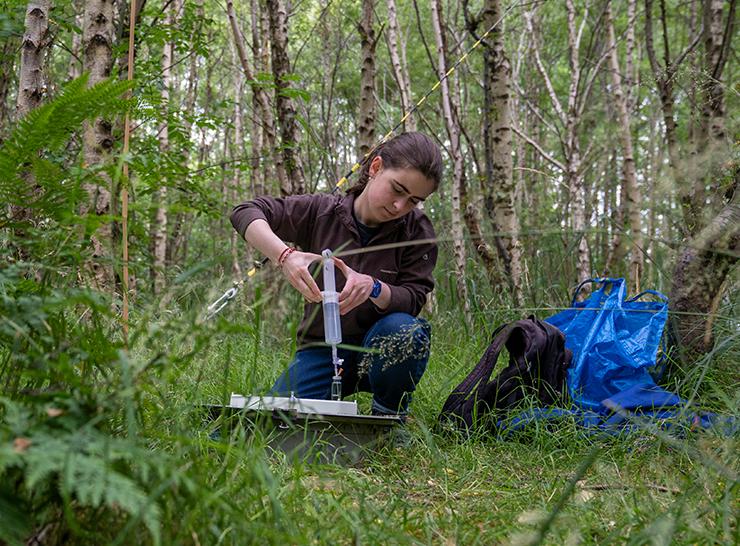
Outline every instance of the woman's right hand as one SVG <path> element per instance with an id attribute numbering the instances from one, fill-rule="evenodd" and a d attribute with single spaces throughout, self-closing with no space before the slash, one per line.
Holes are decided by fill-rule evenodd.
<path id="1" fill-rule="evenodd" d="M 303 252 L 296 250 L 288 254 L 282 263 L 282 268 L 283 273 L 290 283 L 294 287 L 310 302 L 318 303 L 322 301 L 321 293 L 308 268 L 311 263 L 322 260 L 321 256 L 317 254 Z"/>

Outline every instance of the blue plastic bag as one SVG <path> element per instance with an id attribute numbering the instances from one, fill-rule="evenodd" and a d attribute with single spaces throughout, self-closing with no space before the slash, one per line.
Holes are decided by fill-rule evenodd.
<path id="1" fill-rule="evenodd" d="M 571 307 L 544 320 L 559 328 L 566 336 L 565 346 L 573 352 L 573 359 L 567 375 L 567 385 L 573 401 L 579 408 L 605 414 L 611 411 L 602 402 L 624 392 L 641 393 L 639 406 L 645 410 L 666 406 L 666 391 L 656 386 L 650 371 L 656 364 L 656 360 L 668 312 L 668 299 L 662 294 L 651 289 L 626 300 L 625 279 L 604 278 L 585 281 L 575 291 Z M 577 301 L 578 292 L 586 283 L 595 283 L 601 286 L 582 302 Z M 640 301 L 645 294 L 657 296 L 662 301 Z M 680 403 L 680 399 L 676 396 L 669 405 Z"/>

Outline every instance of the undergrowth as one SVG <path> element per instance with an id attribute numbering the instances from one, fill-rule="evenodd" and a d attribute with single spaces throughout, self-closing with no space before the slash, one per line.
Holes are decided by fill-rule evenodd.
<path id="1" fill-rule="evenodd" d="M 478 430 L 468 437 L 436 430 L 436 417 L 449 392 L 479 360 L 495 327 L 533 312 L 542 317 L 568 302 L 567 283 L 543 272 L 530 294 L 531 309 L 511 309 L 505 291 L 486 289 L 471 271 L 472 315 L 465 318 L 445 285 L 451 275 L 444 263 L 438 268 L 439 306 L 431 319 L 433 330 L 430 364 L 414 397 L 408 429 L 412 442 L 406 447 L 381 446 L 355 465 L 321 464 L 291 459 L 267 446 L 272 438 L 239 426 L 217 433 L 203 405 L 225 403 L 231 393 L 263 393 L 290 361 L 302 302 L 295 294 L 259 278 L 213 321 L 203 321 L 205 304 L 217 295 L 204 288 L 214 281 L 203 263 L 179 274 L 164 298 L 149 301 L 144 293 L 134 301 L 128 347 L 123 346 L 117 301 L 78 282 L 90 261 L 89 240 L 101 219 L 77 216 L 82 187 L 97 174 L 54 155 L 85 117 L 128 106 L 118 98 L 125 87 L 111 84 L 88 91 L 76 83 L 0 148 L 0 164 L 13 167 L 0 172 L 2 195 L 11 196 L 32 177 L 43 190 L 16 195 L 15 205 L 30 207 L 43 222 L 20 220 L 3 209 L 0 235 L 0 439 L 0 544 L 101 544 L 557 544 L 726 544 L 738 542 L 738 437 L 713 430 L 685 432 L 645 428 L 618 437 L 588 433 L 567 419 L 554 424 L 537 424 L 504 436 Z M 740 416 L 739 349 L 734 302 L 728 299 L 717 314 L 715 350 L 698 359 L 673 361 L 666 385 L 701 408 L 729 416 Z M 41 138 L 53 115 L 58 126 L 48 139 Z M 369 411 L 369 396 L 358 395 L 360 410 Z"/>

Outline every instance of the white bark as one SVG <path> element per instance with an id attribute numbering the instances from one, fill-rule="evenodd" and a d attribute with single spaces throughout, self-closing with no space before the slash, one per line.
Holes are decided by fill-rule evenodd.
<path id="1" fill-rule="evenodd" d="M 466 257 L 463 229 L 463 222 L 461 210 L 461 196 L 464 177 L 463 159 L 460 144 L 460 131 L 456 120 L 453 115 L 450 99 L 450 93 L 447 78 L 442 79 L 447 71 L 446 55 L 438 0 L 431 0 L 431 6 L 432 20 L 436 43 L 438 64 L 437 68 L 439 77 L 442 81 L 441 86 L 441 97 L 445 122 L 450 143 L 450 152 L 452 156 L 453 164 L 452 211 L 452 231 L 454 258 L 457 271 L 456 279 L 458 296 L 463 305 L 464 314 L 468 318 L 470 309 L 465 281 Z"/>
<path id="2" fill-rule="evenodd" d="M 607 46 L 610 50 L 609 63 L 614 103 L 618 120 L 619 135 L 622 154 L 622 184 L 624 184 L 626 201 L 625 206 L 629 224 L 631 247 L 629 285 L 632 293 L 640 293 L 640 282 L 644 265 L 641 211 L 641 192 L 637 180 L 631 133 L 631 128 L 628 98 L 624 90 L 621 75 L 616 38 L 611 9 L 611 3 L 606 6 Z"/>
<path id="3" fill-rule="evenodd" d="M 50 43 L 49 22 L 50 0 L 30 0 L 26 9 L 25 30 L 21 47 L 21 60 L 16 107 L 17 118 L 21 118 L 40 105 L 47 92 L 47 84 L 44 73 L 44 61 Z"/>
<path id="4" fill-rule="evenodd" d="M 153 195 L 153 203 L 156 208 L 151 227 L 152 261 L 152 281 L 153 291 L 155 295 L 161 294 L 165 287 L 165 267 L 167 244 L 167 191 L 166 180 L 162 180 L 159 187 Z M 169 110 L 171 79 L 171 68 L 174 59 L 173 54 L 173 42 L 169 40 L 164 43 L 161 61 L 162 81 L 162 89 L 160 94 L 162 102 L 162 114 L 163 118 L 159 130 L 159 150 L 162 155 L 168 154 L 170 149 L 169 136 Z M 165 6 L 165 25 L 169 30 L 174 26 L 175 20 L 174 11 L 176 6 L 172 3 Z"/>
<path id="5" fill-rule="evenodd" d="M 92 86 L 109 77 L 112 66 L 112 50 L 114 43 L 114 0 L 88 0 L 85 6 L 83 37 L 83 70 L 89 73 L 88 85 Z M 83 156 L 86 166 L 100 165 L 105 162 L 113 146 L 112 126 L 110 121 L 99 117 L 91 123 L 86 122 L 84 126 L 83 145 Z M 102 290 L 112 290 L 114 279 L 110 247 L 111 241 L 111 224 L 104 224 L 91 238 L 93 249 L 93 261 L 89 264 L 96 286 Z M 82 209 L 83 214 L 89 211 L 98 215 L 104 215 L 110 212 L 111 202 L 110 179 L 102 173 L 96 182 L 84 185 L 89 197 L 89 204 Z"/>
<path id="6" fill-rule="evenodd" d="M 388 14 L 387 41 L 393 69 L 394 77 L 398 85 L 402 108 L 404 115 L 410 111 L 412 107 L 412 99 L 410 79 L 409 75 L 408 68 L 405 62 L 405 55 L 399 54 L 399 29 L 398 25 L 395 0 L 386 0 Z M 416 122 L 412 114 L 405 119 L 403 127 L 405 131 L 416 131 Z"/>
<path id="7" fill-rule="evenodd" d="M 285 168 L 283 156 L 277 148 L 277 135 L 272 106 L 267 93 L 264 88 L 256 83 L 256 75 L 249 63 L 243 36 L 238 24 L 234 8 L 233 0 L 227 0 L 226 5 L 234 42 L 245 77 L 250 83 L 253 95 L 253 102 L 259 105 L 259 110 L 260 115 L 255 117 L 255 123 L 259 123 L 264 140 L 264 144 L 270 151 L 274 164 L 274 172 L 268 161 L 265 165 L 265 178 L 269 180 L 276 176 L 282 195 L 289 195 L 291 191 L 288 175 Z M 264 56 L 261 61 L 266 62 Z M 266 33 L 268 29 L 263 29 Z M 267 67 L 263 63 L 263 68 Z M 260 117 L 260 122 L 256 121 Z"/>
<path id="8" fill-rule="evenodd" d="M 486 48 L 487 78 L 486 85 L 488 94 L 485 115 L 487 132 L 487 140 L 486 145 L 489 183 L 492 189 L 493 205 L 493 215 L 496 229 L 503 233 L 498 238 L 503 260 L 506 265 L 514 302 L 519 307 L 523 306 L 522 279 L 522 254 L 519 236 L 519 220 L 515 205 L 515 186 L 513 178 L 511 100 L 511 64 L 504 50 L 503 30 L 500 26 L 490 34 Z M 482 20 L 484 28 L 490 28 L 493 23 L 500 20 L 502 11 L 500 0 L 486 0 Z"/>

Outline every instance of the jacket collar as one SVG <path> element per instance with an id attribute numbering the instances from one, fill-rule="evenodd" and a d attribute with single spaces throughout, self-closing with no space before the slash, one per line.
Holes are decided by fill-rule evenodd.
<path id="1" fill-rule="evenodd" d="M 355 222 L 353 212 L 353 208 L 356 194 L 352 193 L 348 193 L 340 198 L 335 207 L 336 214 L 342 222 L 352 233 L 356 235 L 359 242 L 359 234 Z M 379 232 L 372 238 L 375 240 L 386 236 L 406 225 L 407 217 L 411 212 L 398 219 L 387 222 L 381 223 Z"/>

